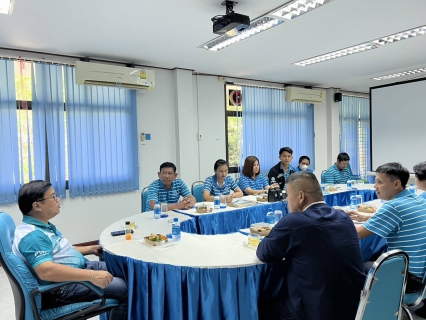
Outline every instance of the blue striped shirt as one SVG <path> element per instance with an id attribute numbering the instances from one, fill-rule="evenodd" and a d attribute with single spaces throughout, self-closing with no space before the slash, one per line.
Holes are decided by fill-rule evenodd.
<path id="1" fill-rule="evenodd" d="M 234 192 L 235 191 L 239 188 L 235 181 L 229 176 L 226 177 L 222 186 L 221 188 L 218 183 L 215 175 L 206 178 L 203 191 L 209 191 L 211 196 L 219 195 L 220 194 L 225 195 L 229 195 L 231 188 Z"/>
<path id="2" fill-rule="evenodd" d="M 170 189 L 165 189 L 164 185 L 160 179 L 158 179 L 151 183 L 148 189 L 148 193 L 147 200 L 146 204 L 148 209 L 151 209 L 150 204 L 149 206 L 150 201 L 158 201 L 161 203 L 178 203 L 180 196 L 185 197 L 192 195 L 185 183 L 180 179 L 175 179 L 172 183 Z"/>
<path id="3" fill-rule="evenodd" d="M 269 187 L 268 179 L 262 174 L 257 175 L 254 180 L 254 178 L 243 175 L 241 176 L 238 184 L 240 188 L 244 193 L 244 195 L 248 195 L 244 192 L 247 188 L 251 188 L 253 190 L 264 190 L 268 185 Z"/>
<path id="4" fill-rule="evenodd" d="M 403 190 L 393 199 L 384 203 L 374 216 L 369 219 L 364 225 L 366 229 L 387 239 L 388 250 L 399 249 L 405 251 L 409 256 L 409 271 L 418 277 L 423 278 L 426 270 L 426 200 L 422 198 L 412 194 L 407 190 Z"/>
<path id="5" fill-rule="evenodd" d="M 335 163 L 334 165 L 327 169 L 327 170 L 324 174 L 324 183 L 335 184 L 346 184 L 348 179 L 352 176 L 352 173 L 349 167 L 350 166 L 340 171 L 337 167 Z"/>
<path id="6" fill-rule="evenodd" d="M 419 196 L 425 199 L 426 199 L 426 191 L 421 194 Z"/>

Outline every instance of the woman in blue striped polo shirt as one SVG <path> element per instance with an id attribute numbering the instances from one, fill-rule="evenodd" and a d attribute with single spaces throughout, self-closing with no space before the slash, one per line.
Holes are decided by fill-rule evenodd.
<path id="1" fill-rule="evenodd" d="M 204 201 L 209 201 L 213 202 L 215 196 L 222 194 L 227 196 L 226 201 L 231 203 L 233 198 L 238 198 L 244 196 L 241 190 L 233 179 L 228 174 L 228 165 L 226 161 L 222 159 L 220 159 L 215 162 L 214 167 L 215 175 L 206 178 L 204 186 L 203 193 Z M 231 196 L 230 190 L 235 191 Z"/>
<path id="2" fill-rule="evenodd" d="M 239 180 L 239 186 L 245 195 L 256 195 L 267 192 L 270 187 L 267 179 L 264 175 L 260 173 L 260 164 L 258 158 L 254 156 L 248 156 L 245 161 L 242 171 L 242 175 Z"/>

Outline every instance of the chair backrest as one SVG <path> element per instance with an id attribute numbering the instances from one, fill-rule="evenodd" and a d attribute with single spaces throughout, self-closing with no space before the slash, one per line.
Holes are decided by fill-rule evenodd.
<path id="1" fill-rule="evenodd" d="M 30 296 L 32 290 L 38 287 L 38 283 L 24 262 L 12 252 L 12 244 L 16 226 L 11 216 L 3 212 L 0 212 L 0 261 L 7 275 L 12 288 L 15 302 L 15 309 L 16 319 L 23 320 L 27 320 L 34 319 L 30 301 L 31 301 Z M 41 308 L 41 296 L 36 296 L 36 305 L 39 312 Z"/>
<path id="2" fill-rule="evenodd" d="M 149 210 L 148 209 L 146 203 L 148 192 L 148 187 L 144 187 L 141 193 L 141 212 L 142 212 L 151 211 Z"/>
<path id="3" fill-rule="evenodd" d="M 323 170 L 321 173 L 321 183 L 325 183 L 325 179 L 323 178 L 325 178 L 325 174 L 326 170 Z"/>
<path id="4" fill-rule="evenodd" d="M 195 198 L 197 202 L 203 202 L 204 200 L 203 194 L 204 182 L 202 181 L 197 181 L 193 183 L 191 187 L 191 192 L 192 194 Z"/>
<path id="5" fill-rule="evenodd" d="M 357 312 L 356 320 L 400 319 L 401 317 L 406 281 L 408 270 L 409 259 L 407 254 L 400 250 L 393 250 L 383 254 L 378 258 L 369 271 L 366 279 Z"/>

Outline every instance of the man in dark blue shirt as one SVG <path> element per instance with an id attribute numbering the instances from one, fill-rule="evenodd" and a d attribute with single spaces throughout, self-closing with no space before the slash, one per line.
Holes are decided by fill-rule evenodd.
<path id="1" fill-rule="evenodd" d="M 258 258 L 264 262 L 278 262 L 285 258 L 284 281 L 279 296 L 281 303 L 281 319 L 314 320 L 354 320 L 361 292 L 365 280 L 363 263 L 357 234 L 353 223 L 346 213 L 329 207 L 323 200 L 323 195 L 319 184 L 314 174 L 307 172 L 298 172 L 289 176 L 287 183 L 287 198 L 290 214 L 282 218 L 258 246 L 257 253 Z"/>

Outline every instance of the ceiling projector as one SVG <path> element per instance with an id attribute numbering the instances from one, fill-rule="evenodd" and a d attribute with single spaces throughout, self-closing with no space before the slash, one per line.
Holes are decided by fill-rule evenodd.
<path id="1" fill-rule="evenodd" d="M 234 29 L 238 32 L 240 32 L 250 27 L 250 20 L 249 16 L 244 15 L 233 12 L 233 7 L 239 2 L 225 0 L 221 4 L 226 6 L 226 15 L 220 16 L 216 16 L 211 19 L 213 22 L 213 33 L 221 35 L 230 31 Z"/>

